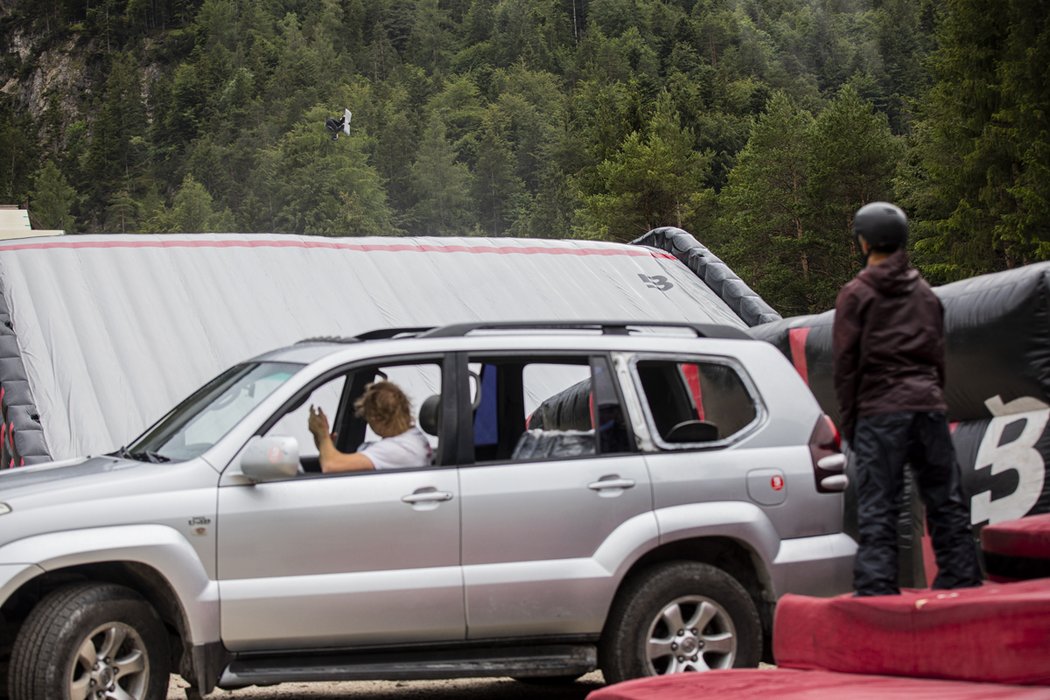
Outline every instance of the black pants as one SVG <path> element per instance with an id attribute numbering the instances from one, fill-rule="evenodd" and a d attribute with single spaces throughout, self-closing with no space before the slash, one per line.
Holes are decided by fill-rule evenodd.
<path id="1" fill-rule="evenodd" d="M 858 596 L 898 594 L 897 523 L 905 463 L 911 463 L 923 502 L 939 571 L 932 588 L 947 589 L 980 585 L 982 577 L 970 521 L 970 511 L 961 489 L 960 474 L 945 415 L 934 412 L 901 412 L 858 417 L 852 446 L 856 465 L 858 512 L 859 546 L 854 565 L 854 587 Z"/>

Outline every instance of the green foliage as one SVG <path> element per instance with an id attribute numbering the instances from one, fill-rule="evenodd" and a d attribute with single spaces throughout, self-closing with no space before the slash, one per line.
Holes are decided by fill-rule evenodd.
<path id="1" fill-rule="evenodd" d="M 107 203 L 103 226 L 104 230 L 116 233 L 127 233 L 136 231 L 142 215 L 142 204 L 132 196 L 128 190 L 120 190 L 113 195 Z"/>
<path id="2" fill-rule="evenodd" d="M 625 241 L 633 239 L 658 226 L 686 227 L 703 200 L 703 184 L 710 166 L 711 153 L 696 152 L 694 134 L 681 126 L 669 94 L 661 93 L 645 134 L 635 131 L 628 135 L 618 151 L 598 165 L 597 172 L 600 190 L 583 196 L 585 207 L 580 213 L 577 230 L 585 233 L 596 232 L 599 237 Z"/>
<path id="3" fill-rule="evenodd" d="M 35 159 L 38 148 L 36 142 L 36 134 L 31 120 L 16 111 L 11 102 L 4 95 L 0 95 L 0 203 L 16 204 L 24 202 L 30 186 L 30 178 L 35 169 Z"/>
<path id="4" fill-rule="evenodd" d="M 830 287 L 819 301 L 826 307 L 834 301 L 834 290 L 857 271 L 858 252 L 851 232 L 853 213 L 866 202 L 892 199 L 892 178 L 898 163 L 904 155 L 904 143 L 890 132 L 886 115 L 875 111 L 871 103 L 864 101 L 851 86 L 846 85 L 815 120 L 810 144 L 808 189 L 813 211 L 815 232 L 824 251 L 814 271 L 819 278 L 830 283 Z"/>
<path id="5" fill-rule="evenodd" d="M 720 201 L 724 213 L 719 222 L 724 258 L 771 305 L 785 315 L 794 315 L 819 310 L 813 291 L 814 277 L 811 262 L 819 247 L 813 230 L 809 161 L 814 117 L 806 111 L 798 108 L 784 92 L 777 92 L 771 99 L 766 112 L 756 120 L 749 141 L 741 152 Z"/>
<path id="6" fill-rule="evenodd" d="M 120 52 L 112 57 L 104 92 L 94 121 L 81 172 L 83 187 L 88 196 L 89 220 L 95 226 L 112 192 L 131 188 L 136 180 L 144 176 L 148 157 L 146 109 L 142 99 L 141 77 L 134 56 Z"/>
<path id="7" fill-rule="evenodd" d="M 30 195 L 31 213 L 34 228 L 55 230 L 74 231 L 76 223 L 71 212 L 77 200 L 77 193 L 59 169 L 50 160 L 45 162 L 33 178 L 34 188 Z"/>
<path id="8" fill-rule="evenodd" d="M 417 157 L 411 168 L 412 188 L 417 200 L 412 210 L 413 229 L 419 233 L 429 235 L 465 235 L 472 227 L 474 219 L 472 215 L 470 194 L 472 176 L 465 164 L 456 161 L 456 152 L 447 139 L 443 121 L 435 115 L 424 133 Z"/>
<path id="9" fill-rule="evenodd" d="M 379 174 L 367 162 L 368 138 L 361 135 L 332 141 L 318 125 L 322 124 L 327 113 L 323 106 L 315 106 L 265 155 L 260 175 L 275 183 L 273 207 L 275 228 L 284 232 L 335 236 L 392 235 L 399 232 L 394 226 Z"/>
<path id="10" fill-rule="evenodd" d="M 922 118 L 916 130 L 913 154 L 900 174 L 899 189 L 920 222 L 915 228 L 915 259 L 940 282 L 1050 258 L 1050 91 L 1047 67 L 1050 62 L 1050 9 L 1044 3 L 1016 0 L 1001 3 L 984 0 L 953 0 L 946 9 L 938 30 L 939 47 L 933 59 L 935 83 L 922 102 Z"/>
<path id="11" fill-rule="evenodd" d="M 475 169 L 474 194 L 478 207 L 478 216 L 482 231 L 487 235 L 497 236 L 504 235 L 519 213 L 518 208 L 521 204 L 524 184 L 516 174 L 515 159 L 508 133 L 510 125 L 508 116 L 493 108 L 486 115 L 483 121 L 480 141 L 477 145 L 477 159 Z"/>
<path id="12" fill-rule="evenodd" d="M 0 66 L 0 199 L 34 203 L 34 219 L 68 221 L 85 231 L 273 231 L 335 235 L 396 234 L 581 237 L 629 240 L 658 225 L 692 229 L 786 314 L 822 310 L 857 267 L 848 226 L 855 208 L 872 199 L 898 197 L 913 218 L 914 256 L 934 282 L 1050 258 L 1050 83 L 1050 10 L 1038 0 L 464 0 L 15 0 L 1 21 L 8 47 Z M 348 107 L 354 114 L 349 135 L 330 140 L 323 121 Z"/>
<path id="13" fill-rule="evenodd" d="M 876 112 L 848 85 L 815 119 L 783 93 L 776 93 L 752 130 L 750 139 L 741 153 L 720 202 L 724 213 L 719 223 L 727 260 L 769 303 L 786 315 L 817 312 L 832 306 L 838 288 L 856 271 L 856 252 L 850 230 L 854 211 L 866 202 L 889 198 L 891 179 L 904 147 L 890 132 L 885 115 Z"/>
<path id="14" fill-rule="evenodd" d="M 150 231 L 163 232 L 187 232 L 194 233 L 230 231 L 232 222 L 228 210 L 216 211 L 212 197 L 205 187 L 187 174 L 173 199 L 171 208 L 163 208 L 155 213 L 148 223 Z M 117 208 L 125 204 L 117 200 L 111 206 L 111 212 L 116 213 Z"/>

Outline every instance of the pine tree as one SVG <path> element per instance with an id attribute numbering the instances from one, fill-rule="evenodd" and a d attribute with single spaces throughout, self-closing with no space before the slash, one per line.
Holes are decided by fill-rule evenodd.
<path id="1" fill-rule="evenodd" d="M 427 114 L 437 113 L 445 123 L 447 136 L 453 144 L 462 161 L 473 167 L 477 157 L 477 146 L 482 128 L 482 122 L 485 115 L 485 104 L 479 88 L 471 74 L 451 76 L 441 86 L 440 90 L 427 101 L 424 110 Z"/>
<path id="2" fill-rule="evenodd" d="M 1050 259 L 1050 73 L 1050 10 L 1045 3 L 1032 0 L 1014 0 L 1009 5 L 1011 32 L 1006 46 L 1002 72 L 1003 80 L 1004 120 L 1007 124 L 1003 134 L 1009 141 L 1008 150 L 1015 154 L 1013 167 L 1005 175 L 1008 198 L 1000 220 L 992 232 L 1002 243 L 1005 262 L 1010 266 Z"/>
<path id="3" fill-rule="evenodd" d="M 608 237 L 618 240 L 630 240 L 657 226 L 687 227 L 703 199 L 704 182 L 709 172 L 711 156 L 710 152 L 696 152 L 693 134 L 682 128 L 669 94 L 665 92 L 658 99 L 646 133 L 632 132 L 624 141 L 619 151 L 599 165 L 597 170 L 602 189 L 584 197 L 585 208 L 578 215 L 577 231 L 587 236 Z"/>
<path id="4" fill-rule="evenodd" d="M 568 19 L 559 10 L 553 0 L 504 0 L 496 5 L 493 18 L 495 29 L 493 40 L 493 62 L 498 66 L 507 67 L 517 64 L 534 69 L 551 70 L 557 68 L 559 49 L 570 41 L 570 25 Z"/>
<path id="5" fill-rule="evenodd" d="M 34 177 L 34 188 L 30 196 L 30 214 L 35 228 L 70 231 L 75 230 L 75 220 L 71 212 L 77 200 L 77 193 L 60 170 L 51 161 L 47 160 Z"/>
<path id="6" fill-rule="evenodd" d="M 38 149 L 36 145 L 36 135 L 31 120 L 25 115 L 18 114 L 11 104 L 6 95 L 0 95 L 0 203 L 24 203 L 29 187 L 29 178 L 35 167 Z"/>
<path id="7" fill-rule="evenodd" d="M 278 35 L 275 40 L 275 50 L 277 62 L 266 86 L 265 99 L 269 102 L 271 113 L 279 129 L 285 131 L 302 118 L 311 106 L 323 102 L 328 95 L 329 73 L 333 61 L 328 44 L 312 42 L 304 33 L 300 25 L 300 18 L 292 12 L 278 22 Z"/>
<path id="8" fill-rule="evenodd" d="M 892 199 L 892 178 L 904 151 L 903 141 L 891 133 L 885 114 L 876 112 L 871 104 L 863 100 L 852 87 L 847 84 L 816 118 L 812 128 L 808 188 L 813 214 L 814 252 L 810 257 L 810 271 L 815 284 L 814 303 L 819 307 L 827 308 L 833 304 L 837 289 L 857 271 L 859 252 L 851 232 L 853 214 L 863 204 L 873 201 Z"/>
<path id="9" fill-rule="evenodd" d="M 568 119 L 575 136 L 574 143 L 578 152 L 578 161 L 571 163 L 571 173 L 579 192 L 585 195 L 600 191 L 603 185 L 597 171 L 598 165 L 616 154 L 629 134 L 642 128 L 645 122 L 639 103 L 642 97 L 633 90 L 634 86 L 618 82 L 606 83 L 596 80 L 586 80 L 577 84 L 569 100 Z"/>
<path id="10" fill-rule="evenodd" d="M 127 190 L 120 190 L 111 197 L 107 204 L 104 222 L 104 228 L 107 232 L 120 233 L 136 232 L 141 214 L 139 204 Z"/>
<path id="11" fill-rule="evenodd" d="M 875 13 L 877 25 L 877 39 L 882 66 L 879 72 L 872 71 L 872 75 L 880 84 L 883 97 L 882 104 L 877 103 L 887 113 L 891 127 L 895 133 L 905 132 L 911 124 L 911 103 L 928 88 L 927 74 L 923 67 L 923 61 L 931 49 L 932 37 L 924 37 L 920 19 L 926 3 L 913 0 L 884 0 Z"/>
<path id="12" fill-rule="evenodd" d="M 402 218 L 407 214 L 415 202 L 411 167 L 417 156 L 421 127 L 419 121 L 425 115 L 422 106 L 415 101 L 420 98 L 415 93 L 422 92 L 420 85 L 426 85 L 426 79 L 419 72 L 403 70 L 366 99 L 373 106 L 371 116 L 361 115 L 360 121 L 376 125 L 370 131 L 375 140 L 374 150 L 376 169 L 384 181 L 389 204 Z"/>
<path id="13" fill-rule="evenodd" d="M 1050 9 L 1044 3 L 1022 0 L 1001 3 L 988 0 L 955 0 L 946 4 L 938 30 L 939 47 L 932 60 L 936 82 L 922 102 L 913 155 L 899 183 L 903 199 L 918 221 L 914 229 L 916 261 L 936 283 L 1050 258 L 1050 187 L 1047 183 L 1050 144 L 1050 88 L 1046 70 L 1050 59 Z"/>
<path id="14" fill-rule="evenodd" d="M 515 159 L 510 143 L 506 136 L 507 124 L 496 111 L 489 111 L 483 124 L 480 141 L 477 148 L 477 161 L 474 173 L 474 194 L 477 205 L 481 230 L 491 236 L 505 235 L 511 225 L 519 216 L 523 207 L 524 184 L 516 174 Z"/>
<path id="15" fill-rule="evenodd" d="M 261 168 L 261 191 L 272 190 L 275 229 L 287 232 L 339 236 L 359 235 L 393 235 L 399 232 L 394 226 L 380 177 L 367 160 L 368 138 L 355 133 L 332 141 L 321 127 L 329 110 L 319 105 L 311 109 L 280 141 L 269 156 L 269 167 Z"/>
<path id="16" fill-rule="evenodd" d="M 148 126 L 137 62 L 132 54 L 122 53 L 113 57 L 98 115 L 91 127 L 91 138 L 87 153 L 84 173 L 90 198 L 89 207 L 97 212 L 103 208 L 111 192 L 131 188 L 133 181 L 144 175 L 148 152 L 145 140 Z"/>
<path id="17" fill-rule="evenodd" d="M 174 198 L 171 212 L 174 231 L 191 233 L 212 232 L 211 224 L 215 216 L 214 203 L 210 194 L 205 187 L 195 180 L 191 175 L 187 175 Z"/>
<path id="18" fill-rule="evenodd" d="M 411 169 L 413 191 L 418 201 L 413 207 L 410 218 L 414 225 L 410 232 L 415 234 L 432 235 L 465 235 L 474 225 L 471 209 L 471 174 L 464 164 L 456 162 L 456 152 L 447 140 L 444 123 L 439 117 L 434 116 L 423 135 L 418 155 Z"/>
<path id="19" fill-rule="evenodd" d="M 724 244 L 723 257 L 765 300 L 786 316 L 824 310 L 812 296 L 813 281 L 809 261 L 814 252 L 808 187 L 810 140 L 813 117 L 806 111 L 799 109 L 785 93 L 779 91 L 771 98 L 766 112 L 756 120 L 749 141 L 739 155 L 719 202 L 724 213 L 719 223 Z"/>
<path id="20" fill-rule="evenodd" d="M 452 23 L 448 13 L 437 0 L 420 0 L 416 5 L 412 19 L 411 39 L 408 44 L 407 56 L 418 66 L 425 66 L 428 72 L 442 72 L 449 62 L 457 47 L 452 31 Z"/>

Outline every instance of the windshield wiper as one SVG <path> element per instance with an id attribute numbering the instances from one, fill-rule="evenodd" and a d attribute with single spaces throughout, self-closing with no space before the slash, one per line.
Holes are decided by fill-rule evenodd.
<path id="1" fill-rule="evenodd" d="M 146 450 L 133 452 L 129 450 L 127 446 L 122 446 L 109 455 L 131 460 L 154 463 L 162 463 L 171 461 L 169 458 L 156 452 Z"/>
<path id="2" fill-rule="evenodd" d="M 159 463 L 170 462 L 171 460 L 165 456 L 153 451 L 144 450 L 128 454 L 131 458 L 140 461 L 144 461 L 152 463 Z"/>

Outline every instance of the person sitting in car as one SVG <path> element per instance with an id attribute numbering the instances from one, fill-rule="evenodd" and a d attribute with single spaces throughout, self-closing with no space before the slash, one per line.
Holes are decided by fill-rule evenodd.
<path id="1" fill-rule="evenodd" d="M 308 426 L 319 452 L 321 470 L 325 473 L 390 469 L 426 466 L 430 461 L 431 447 L 426 437 L 414 423 L 409 399 L 397 385 L 389 381 L 380 381 L 368 385 L 363 395 L 354 403 L 355 415 L 364 418 L 373 432 L 382 439 L 364 444 L 354 453 L 343 453 L 336 448 L 330 429 L 328 418 L 320 407 L 310 406 Z"/>

